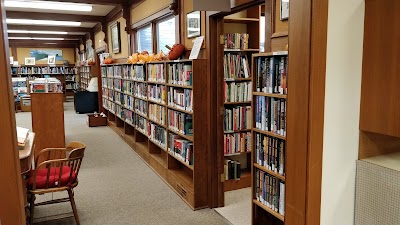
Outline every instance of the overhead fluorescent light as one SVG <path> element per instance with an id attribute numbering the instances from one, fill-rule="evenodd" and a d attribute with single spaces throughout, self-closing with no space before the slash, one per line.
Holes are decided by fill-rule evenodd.
<path id="1" fill-rule="evenodd" d="M 68 32 L 54 31 L 36 31 L 20 30 L 9 30 L 6 32 L 11 33 L 21 33 L 38 34 L 60 34 L 60 35 L 64 34 L 68 34 Z"/>
<path id="2" fill-rule="evenodd" d="M 33 37 L 9 37 L 9 39 L 20 40 L 66 40 L 63 38 L 49 38 Z"/>
<path id="3" fill-rule="evenodd" d="M 92 5 L 87 4 L 67 3 L 58 2 L 38 1 L 33 1 L 9 0 L 5 0 L 5 7 L 14 8 L 22 8 L 43 9 L 53 10 L 72 11 L 76 11 L 91 12 L 93 8 Z"/>
<path id="4" fill-rule="evenodd" d="M 40 20 L 22 19 L 6 19 L 6 23 L 9 24 L 16 24 L 35 25 L 42 25 L 61 26 L 80 26 L 81 24 L 81 22 L 66 21 L 46 20 Z"/>

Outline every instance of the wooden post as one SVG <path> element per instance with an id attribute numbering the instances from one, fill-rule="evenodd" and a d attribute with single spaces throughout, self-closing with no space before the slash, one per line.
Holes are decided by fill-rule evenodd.
<path id="1" fill-rule="evenodd" d="M 3 181 L 0 187 L 0 224 L 5 225 L 18 225 L 26 224 L 25 219 L 24 203 L 18 150 L 17 149 L 16 126 L 15 122 L 14 101 L 12 93 L 12 86 L 10 77 L 9 48 L 7 30 L 5 22 L 5 12 L 4 1 L 0 1 L 0 15 L 2 19 L 0 37 L 0 42 L 1 46 L 0 51 L 0 59 L 2 63 L 0 65 L 0 73 L 4 75 L 0 77 L 0 103 L 1 107 L 0 112 L 0 141 L 1 145 L 0 156 L 0 166 L 1 164 L 0 176 Z"/>

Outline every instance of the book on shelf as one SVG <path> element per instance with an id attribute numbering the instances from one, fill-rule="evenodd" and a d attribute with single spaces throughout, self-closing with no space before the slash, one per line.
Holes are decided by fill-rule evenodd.
<path id="1" fill-rule="evenodd" d="M 186 140 L 179 136 L 172 133 L 169 133 L 169 137 L 168 144 L 169 142 L 168 150 L 171 154 L 177 157 L 190 165 L 193 165 L 194 163 L 193 143 L 190 141 Z"/>
<path id="2" fill-rule="evenodd" d="M 149 122 L 148 125 L 148 134 L 149 138 L 164 148 L 166 148 L 167 138 L 167 134 L 166 129 L 158 125 L 151 122 Z"/>
<path id="3" fill-rule="evenodd" d="M 241 133 L 225 134 L 224 137 L 224 154 L 227 155 L 231 155 L 240 153 L 249 152 L 251 151 L 251 132 L 247 132 L 245 133 Z"/>
<path id="4" fill-rule="evenodd" d="M 256 91 L 259 92 L 270 93 L 283 94 L 287 94 L 287 83 L 288 59 L 287 55 L 274 55 L 276 56 L 263 57 L 259 57 L 256 61 Z"/>
<path id="5" fill-rule="evenodd" d="M 192 66 L 191 64 L 179 63 L 176 63 L 172 64 L 168 64 L 169 78 L 168 83 L 170 84 L 186 86 L 192 86 Z"/>
<path id="6" fill-rule="evenodd" d="M 249 78 L 251 73 L 250 72 L 250 68 L 247 56 L 245 55 L 235 54 L 229 53 L 225 53 L 224 56 L 224 78 L 226 79 L 245 78 Z"/>
<path id="7" fill-rule="evenodd" d="M 148 84 L 148 99 L 154 101 L 158 102 L 162 104 L 165 104 L 166 100 L 166 86 L 164 85 L 152 84 Z"/>
<path id="8" fill-rule="evenodd" d="M 135 125 L 136 129 L 137 129 L 143 132 L 144 133 L 148 133 L 148 131 L 146 131 L 148 128 L 148 123 L 147 119 L 143 118 L 143 117 L 139 115 L 135 117 L 136 121 Z"/>
<path id="9" fill-rule="evenodd" d="M 24 147 L 26 143 L 28 136 L 29 133 L 29 129 L 20 127 L 16 127 L 17 135 L 18 146 L 20 147 Z"/>
<path id="10" fill-rule="evenodd" d="M 256 96 L 255 100 L 255 120 L 256 128 L 264 131 L 268 131 L 279 135 L 286 136 L 286 100 L 278 98 L 261 96 Z"/>
<path id="11" fill-rule="evenodd" d="M 118 91 L 122 91 L 122 83 L 123 83 L 121 79 L 114 79 L 114 89 Z"/>
<path id="12" fill-rule="evenodd" d="M 227 82 L 224 83 L 224 101 L 227 102 L 240 102 L 251 101 L 252 91 L 251 93 L 252 87 L 251 82 L 238 82 L 240 83 L 233 82 L 225 83 Z"/>
<path id="13" fill-rule="evenodd" d="M 133 70 L 133 73 L 132 70 L 130 75 L 133 76 L 133 80 L 137 81 L 141 81 L 142 82 L 146 81 L 147 78 L 146 77 L 145 69 L 143 64 L 136 64 L 132 66 Z"/>
<path id="14" fill-rule="evenodd" d="M 125 117 L 125 122 L 129 123 L 127 124 L 133 125 L 135 122 L 135 114 L 130 110 L 125 109 L 125 115 L 124 119 Z"/>
<path id="15" fill-rule="evenodd" d="M 255 168 L 255 193 L 257 201 L 283 216 L 285 215 L 284 209 L 285 207 L 285 183 L 273 176 L 265 172 Z"/>
<path id="16" fill-rule="evenodd" d="M 135 97 L 144 98 L 142 99 L 147 99 L 147 90 L 146 83 L 136 82 L 135 81 L 134 95 Z"/>
<path id="17" fill-rule="evenodd" d="M 139 99 L 135 99 L 135 105 L 134 103 L 135 109 L 135 111 L 140 114 L 142 115 L 146 115 L 147 117 L 148 113 L 148 106 L 146 101 Z"/>
<path id="18" fill-rule="evenodd" d="M 241 174 L 241 164 L 239 161 L 231 160 L 225 160 L 224 171 L 225 176 L 225 180 L 240 180 Z"/>
<path id="19" fill-rule="evenodd" d="M 224 34 L 224 48 L 227 49 L 248 49 L 248 46 L 249 34 L 245 33 L 228 33 Z"/>
<path id="20" fill-rule="evenodd" d="M 113 68 L 113 77 L 116 78 L 122 78 L 122 66 L 118 66 L 116 65 L 110 68 Z"/>
<path id="21" fill-rule="evenodd" d="M 114 98 L 115 102 L 121 105 L 124 105 L 124 94 L 119 92 L 114 92 Z"/>
<path id="22" fill-rule="evenodd" d="M 193 90 L 189 89 L 171 87 L 169 88 L 168 97 L 168 105 L 172 107 L 175 107 L 179 109 L 191 112 L 193 108 Z"/>
<path id="23" fill-rule="evenodd" d="M 117 104 L 115 107 L 116 107 L 115 114 L 119 117 L 124 120 L 125 112 L 124 113 L 124 108 L 120 105 Z"/>
<path id="24" fill-rule="evenodd" d="M 122 70 L 122 78 L 127 79 L 131 79 L 131 65 L 123 65 Z"/>
<path id="25" fill-rule="evenodd" d="M 242 130 L 247 129 L 251 129 L 252 124 L 251 123 L 251 107 L 249 106 L 235 106 L 237 107 L 229 108 L 225 108 L 224 111 L 224 131 L 226 132 Z"/>
<path id="26" fill-rule="evenodd" d="M 134 110 L 134 102 L 135 100 L 133 96 L 128 95 L 124 95 L 124 104 L 125 108 L 126 108 L 130 110 Z"/>
<path id="27" fill-rule="evenodd" d="M 285 175 L 285 158 L 286 146 L 285 141 L 277 138 L 268 136 L 263 134 L 255 133 L 255 157 L 254 161 L 261 166 L 262 166 L 269 170 L 279 174 L 283 176 Z"/>
<path id="28" fill-rule="evenodd" d="M 111 78 L 114 77 L 114 70 L 112 66 L 105 67 L 107 68 L 107 77 Z"/>
<path id="29" fill-rule="evenodd" d="M 149 106 L 149 117 L 150 119 L 159 123 L 163 125 L 166 125 L 166 107 L 158 105 L 159 104 L 154 104 L 150 103 Z"/>
<path id="30" fill-rule="evenodd" d="M 147 64 L 148 68 L 148 81 L 154 82 L 158 82 L 165 83 L 166 79 L 165 77 L 164 64 Z"/>
<path id="31" fill-rule="evenodd" d="M 172 110 L 168 109 L 168 118 L 169 128 L 175 131 L 185 135 L 193 135 L 192 115 Z"/>

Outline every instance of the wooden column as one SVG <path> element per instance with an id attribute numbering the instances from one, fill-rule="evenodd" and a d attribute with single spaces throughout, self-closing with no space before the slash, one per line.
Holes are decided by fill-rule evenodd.
<path id="1" fill-rule="evenodd" d="M 0 34 L 0 42 L 1 46 L 0 51 L 0 61 L 4 63 L 0 63 L 0 73 L 4 75 L 0 77 L 0 132 L 0 141 L 1 145 L 0 156 L 0 163 L 1 167 L 0 172 L 0 177 L 2 181 L 0 187 L 0 223 L 3 225 L 19 225 L 26 224 L 25 220 L 24 201 L 23 196 L 19 158 L 19 154 L 17 148 L 16 127 L 15 120 L 14 101 L 12 93 L 12 86 L 10 76 L 11 73 L 9 65 L 9 48 L 7 30 L 5 19 L 6 18 L 5 13 L 4 1 L 0 1 L 0 14 L 3 23 L 0 24 L 1 31 Z"/>

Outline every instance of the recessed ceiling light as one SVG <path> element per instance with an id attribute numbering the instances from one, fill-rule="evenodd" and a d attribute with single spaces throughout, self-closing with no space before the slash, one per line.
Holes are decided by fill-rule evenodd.
<path id="1" fill-rule="evenodd" d="M 6 23 L 9 24 L 17 24 L 36 25 L 43 25 L 62 26 L 80 26 L 82 22 L 64 21 L 44 20 L 40 20 L 22 19 L 6 19 Z"/>
<path id="2" fill-rule="evenodd" d="M 48 38 L 32 37 L 9 37 L 9 39 L 20 40 L 66 40 L 63 38 Z"/>
<path id="3" fill-rule="evenodd" d="M 67 3 L 58 2 L 32 1 L 10 0 L 5 0 L 5 6 L 11 8 L 23 8 L 44 9 L 54 10 L 73 11 L 81 11 L 88 12 L 92 11 L 92 6 L 87 4 Z"/>
<path id="4" fill-rule="evenodd" d="M 38 34 L 68 34 L 68 32 L 54 31 L 36 31 L 20 30 L 9 30 L 6 32 L 11 33 L 21 33 Z"/>

